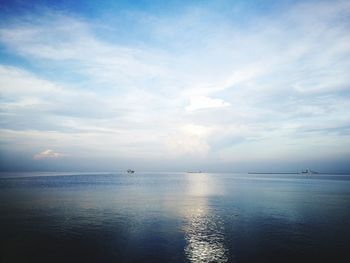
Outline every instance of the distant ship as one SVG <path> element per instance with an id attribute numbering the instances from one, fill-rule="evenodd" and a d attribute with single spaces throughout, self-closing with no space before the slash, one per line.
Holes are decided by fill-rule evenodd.
<path id="1" fill-rule="evenodd" d="M 132 174 L 136 172 L 135 171 L 130 169 L 128 169 L 127 172 L 128 174 Z"/>
<path id="2" fill-rule="evenodd" d="M 307 168 L 307 169 L 302 171 L 301 174 L 309 175 L 314 174 L 318 174 L 318 172 L 314 171 L 310 170 L 312 169 Z"/>

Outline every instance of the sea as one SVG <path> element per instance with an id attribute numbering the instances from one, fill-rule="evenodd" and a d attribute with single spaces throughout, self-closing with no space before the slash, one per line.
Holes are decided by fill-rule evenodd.
<path id="1" fill-rule="evenodd" d="M 92 173 L 0 173 L 0 263 L 25 262 L 204 262 L 279 262 L 350 262 L 350 175 L 320 174 L 305 175 L 299 174 L 198 173 L 142 172 L 137 171 L 133 174 L 122 172 Z"/>

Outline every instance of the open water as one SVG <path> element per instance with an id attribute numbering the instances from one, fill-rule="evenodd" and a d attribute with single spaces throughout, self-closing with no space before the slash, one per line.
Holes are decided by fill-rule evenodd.
<path id="1" fill-rule="evenodd" d="M 350 175 L 336 175 L 237 174 L 181 173 L 136 173 L 132 175 L 121 173 L 21 173 L 0 175 L 0 261 L 4 263 L 11 262 L 270 262 L 350 262 Z"/>

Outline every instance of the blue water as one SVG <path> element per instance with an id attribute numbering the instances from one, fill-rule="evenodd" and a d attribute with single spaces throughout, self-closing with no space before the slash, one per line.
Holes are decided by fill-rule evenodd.
<path id="1" fill-rule="evenodd" d="M 323 175 L 249 174 L 143 173 L 136 172 L 132 175 L 121 173 L 32 173 L 0 174 L 0 262 L 6 262 L 350 262 L 350 175 Z"/>

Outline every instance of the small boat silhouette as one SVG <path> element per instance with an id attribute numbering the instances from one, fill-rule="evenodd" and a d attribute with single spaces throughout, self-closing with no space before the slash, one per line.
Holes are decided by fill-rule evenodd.
<path id="1" fill-rule="evenodd" d="M 135 173 L 135 171 L 130 169 L 129 170 L 128 168 L 127 173 L 131 174 Z"/>
<path id="2" fill-rule="evenodd" d="M 319 173 L 311 170 L 312 169 L 307 168 L 307 169 L 302 171 L 301 174 L 309 175 L 313 174 L 317 174 Z"/>

